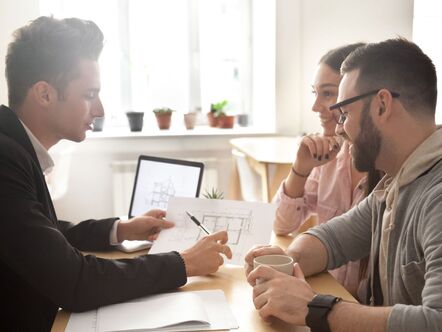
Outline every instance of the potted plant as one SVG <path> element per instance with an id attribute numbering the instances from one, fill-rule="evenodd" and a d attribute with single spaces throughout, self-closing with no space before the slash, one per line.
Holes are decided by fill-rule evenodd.
<path id="1" fill-rule="evenodd" d="M 162 130 L 166 130 L 170 128 L 171 122 L 171 117 L 174 110 L 166 107 L 162 108 L 155 108 L 153 111 L 156 117 L 159 129 Z"/>
<path id="2" fill-rule="evenodd" d="M 228 103 L 227 99 L 222 101 L 217 103 L 212 103 L 210 107 L 210 111 L 207 115 L 210 128 L 211 127 L 217 127 L 218 125 L 218 115 L 220 112 L 224 112 L 225 108 Z"/>
<path id="3" fill-rule="evenodd" d="M 221 111 L 217 113 L 217 122 L 218 120 L 217 126 L 220 128 L 233 128 L 235 119 L 235 116 L 233 115 L 228 115 L 223 111 Z"/>
<path id="4" fill-rule="evenodd" d="M 204 197 L 208 199 L 223 199 L 224 197 L 224 193 L 217 188 L 212 188 L 210 192 L 206 189 L 205 190 L 204 194 L 203 192 L 203 197 Z"/>
<path id="5" fill-rule="evenodd" d="M 215 126 L 221 128 L 233 128 L 234 124 L 235 116 L 233 115 L 228 115 L 226 112 L 226 107 L 228 103 L 227 99 L 222 101 L 218 103 L 212 104 L 211 105 L 211 110 L 210 114 L 214 117 L 214 121 L 213 126 Z M 209 125 L 210 123 L 210 115 L 209 117 Z"/>

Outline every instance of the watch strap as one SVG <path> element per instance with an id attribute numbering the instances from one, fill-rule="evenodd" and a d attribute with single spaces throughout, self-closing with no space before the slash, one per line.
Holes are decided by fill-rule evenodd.
<path id="1" fill-rule="evenodd" d="M 310 328 L 312 332 L 330 332 L 330 330 L 327 319 L 328 314 L 334 305 L 341 300 L 341 298 L 330 295 L 317 294 L 308 305 L 308 313 L 306 317 L 306 325 Z"/>

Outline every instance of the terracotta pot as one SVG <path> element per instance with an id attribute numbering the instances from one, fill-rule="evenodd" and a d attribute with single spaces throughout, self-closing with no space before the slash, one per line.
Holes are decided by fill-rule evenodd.
<path id="1" fill-rule="evenodd" d="M 196 113 L 186 113 L 188 114 L 184 114 L 184 120 L 186 128 L 187 129 L 189 130 L 194 129 L 196 121 Z"/>
<path id="2" fill-rule="evenodd" d="M 170 128 L 171 123 L 171 119 L 172 113 L 155 113 L 156 118 L 157 120 L 158 126 L 160 130 L 166 130 Z"/>
<path id="3" fill-rule="evenodd" d="M 218 117 L 215 117 L 213 112 L 208 112 L 210 113 L 207 113 L 208 122 L 210 127 L 217 127 L 218 125 Z"/>
<path id="4" fill-rule="evenodd" d="M 218 120 L 218 127 L 221 128 L 233 128 L 235 119 L 235 116 L 233 115 L 222 115 L 217 118 Z"/>

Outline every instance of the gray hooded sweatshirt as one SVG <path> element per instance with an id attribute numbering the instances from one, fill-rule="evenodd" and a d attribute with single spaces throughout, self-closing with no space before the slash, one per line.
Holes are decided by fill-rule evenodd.
<path id="1" fill-rule="evenodd" d="M 392 179 L 383 178 L 381 185 L 388 183 L 384 195 L 376 194 L 376 190 L 364 200 L 348 212 L 306 232 L 318 238 L 326 247 L 328 254 L 328 270 L 334 269 L 350 261 L 358 260 L 370 254 L 370 262 L 369 267 L 371 283 L 369 293 L 376 293 L 375 288 L 383 294 L 382 305 L 393 306 L 387 322 L 387 330 L 405 332 L 410 331 L 442 331 L 442 130 L 437 130 L 414 151 L 407 160 L 396 177 Z M 381 242 L 385 255 L 384 259 L 379 260 Z M 375 284 L 376 274 L 382 283 Z M 386 219 L 385 210 L 390 210 Z M 371 297 L 371 304 L 376 303 Z"/>

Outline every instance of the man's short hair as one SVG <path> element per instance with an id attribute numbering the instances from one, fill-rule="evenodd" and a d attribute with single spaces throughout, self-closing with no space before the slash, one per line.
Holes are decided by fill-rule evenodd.
<path id="1" fill-rule="evenodd" d="M 400 94 L 399 100 L 408 112 L 415 115 L 418 110 L 434 118 L 437 99 L 437 79 L 435 67 L 431 59 L 415 44 L 403 38 L 395 38 L 381 42 L 368 44 L 357 49 L 349 55 L 342 65 L 340 73 L 344 74 L 354 70 L 359 70 L 358 80 L 356 84 L 357 92 L 362 93 L 377 89 L 384 88 L 396 92 Z"/>
<path id="2" fill-rule="evenodd" d="M 13 41 L 9 44 L 6 59 L 6 77 L 8 85 L 9 99 L 9 106 L 13 108 L 21 105 L 25 98 L 28 90 L 36 83 L 40 81 L 45 81 L 55 87 L 61 97 L 68 83 L 78 75 L 77 65 L 80 60 L 92 60 L 97 61 L 103 47 L 103 34 L 96 24 L 91 21 L 82 20 L 77 18 L 56 19 L 52 17 L 40 17 L 27 25 L 15 31 L 13 35 Z"/>
<path id="3" fill-rule="evenodd" d="M 349 44 L 338 47 L 328 51 L 328 52 L 320 58 L 319 64 L 325 64 L 335 71 L 339 73 L 341 66 L 343 62 L 349 54 L 359 47 L 364 46 L 366 43 L 356 43 L 352 44 Z"/>

